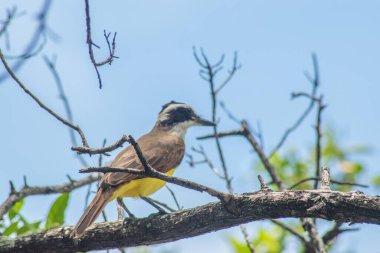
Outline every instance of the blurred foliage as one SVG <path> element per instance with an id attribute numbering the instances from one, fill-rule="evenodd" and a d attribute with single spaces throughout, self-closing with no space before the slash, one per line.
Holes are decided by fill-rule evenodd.
<path id="1" fill-rule="evenodd" d="M 17 202 L 9 211 L 0 222 L 0 234 L 6 236 L 16 236 L 36 233 L 41 231 L 45 229 L 49 229 L 54 227 L 63 225 L 64 223 L 65 212 L 66 210 L 69 198 L 69 193 L 64 193 L 59 196 L 53 203 L 50 208 L 47 215 L 45 222 L 40 221 L 42 220 L 32 222 L 28 221 L 22 214 L 22 209 L 24 205 L 24 200 Z"/>
<path id="2" fill-rule="evenodd" d="M 323 136 L 321 150 L 321 165 L 329 167 L 332 179 L 347 182 L 356 182 L 365 171 L 364 164 L 357 158 L 361 155 L 370 153 L 370 149 L 365 146 L 352 146 L 348 147 L 342 144 L 333 130 L 329 129 L 323 132 Z M 282 152 L 275 153 L 270 159 L 271 163 L 275 166 L 280 177 L 288 187 L 292 186 L 301 180 L 310 177 L 315 177 L 316 166 L 315 149 L 313 146 L 304 152 L 302 148 L 291 148 Z M 295 239 L 293 235 L 285 231 L 277 225 L 272 224 L 259 229 L 252 241 L 257 252 L 274 253 L 279 253 L 284 251 L 289 239 Z M 229 240 L 233 248 L 233 252 L 240 253 L 251 253 L 242 239 L 230 238 Z M 351 191 L 355 186 L 345 185 L 338 185 L 332 184 L 332 189 L 340 191 Z M 313 189 L 314 181 L 307 181 L 294 188 L 300 190 L 309 189 Z M 376 186 L 380 186 L 380 175 L 372 177 L 372 183 Z M 258 170 L 265 173 L 265 170 L 259 161 L 254 165 L 254 170 Z M 302 244 L 298 243 L 297 250 L 292 249 L 292 252 L 303 252 Z M 287 223 L 301 232 L 303 231 L 301 226 L 289 223 Z M 276 189 L 276 185 L 271 185 L 272 188 Z M 364 184 L 371 183 L 367 180 Z"/>
<path id="3" fill-rule="evenodd" d="M 273 226 L 269 228 L 261 228 L 257 231 L 257 235 L 252 242 L 255 249 L 258 252 L 274 253 L 281 252 L 285 249 L 286 232 L 278 227 Z M 250 253 L 250 251 L 246 245 L 245 242 L 238 240 L 234 238 L 228 238 L 233 247 L 234 252 L 245 253 Z"/>

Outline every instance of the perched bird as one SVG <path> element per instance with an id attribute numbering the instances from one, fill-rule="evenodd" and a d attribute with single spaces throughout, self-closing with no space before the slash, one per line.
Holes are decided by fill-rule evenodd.
<path id="1" fill-rule="evenodd" d="M 189 105 L 173 101 L 164 105 L 152 130 L 137 140 L 143 154 L 147 161 L 155 170 L 171 176 L 184 157 L 185 147 L 184 137 L 189 127 L 196 126 L 215 126 L 213 122 L 203 119 L 197 115 Z M 131 197 L 145 197 L 150 195 L 157 191 L 167 183 L 159 179 L 149 178 L 142 178 L 141 176 L 120 172 L 113 172 L 104 174 L 101 180 L 96 195 L 72 231 L 73 236 L 79 236 L 92 224 L 107 204 L 116 198 Z M 110 167 L 126 168 L 130 168 L 142 170 L 144 169 L 132 146 L 128 146 L 118 154 L 111 164 Z"/>

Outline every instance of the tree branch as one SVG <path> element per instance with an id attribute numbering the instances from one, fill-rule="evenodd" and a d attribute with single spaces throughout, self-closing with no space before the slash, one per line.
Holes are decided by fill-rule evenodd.
<path id="1" fill-rule="evenodd" d="M 157 171 L 153 168 L 148 165 L 149 169 L 146 171 L 135 169 L 127 168 L 105 167 L 91 167 L 82 169 L 78 172 L 82 173 L 99 172 L 103 173 L 118 172 L 128 173 L 138 175 L 142 177 L 148 177 L 157 178 L 165 181 L 171 183 L 179 185 L 186 188 L 201 192 L 206 192 L 210 195 L 219 199 L 223 201 L 232 197 L 229 195 L 206 186 L 193 182 L 183 179 L 167 175 L 163 173 Z"/>
<path id="2" fill-rule="evenodd" d="M 8 198 L 1 204 L 0 209 L 0 219 L 2 219 L 3 215 L 7 213 L 10 208 L 19 201 L 28 196 L 35 195 L 42 195 L 69 192 L 73 190 L 98 180 L 98 174 L 93 174 L 84 178 L 76 181 L 71 181 L 65 184 L 52 186 L 36 187 L 25 186 L 19 191 L 15 191 L 13 184 L 11 184 L 11 192 Z"/>
<path id="3" fill-rule="evenodd" d="M 331 179 L 330 182 L 330 183 L 340 185 L 344 185 L 355 186 L 360 187 L 367 188 L 370 186 L 363 184 L 351 182 L 348 182 Z M 298 186 L 302 184 L 303 183 L 310 181 L 319 181 L 322 179 L 319 177 L 309 177 L 304 179 L 303 179 L 293 185 L 288 188 L 289 190 L 293 189 Z"/>
<path id="4" fill-rule="evenodd" d="M 232 196 L 239 209 L 238 214 L 233 214 L 227 211 L 222 202 L 215 202 L 194 208 L 163 215 L 158 215 L 148 218 L 140 219 L 123 224 L 119 222 L 96 224 L 91 228 L 78 240 L 70 237 L 72 227 L 67 227 L 49 230 L 38 234 L 25 236 L 12 239 L 0 239 L 0 252 L 25 252 L 26 248 L 30 252 L 67 252 L 97 250 L 112 248 L 132 247 L 142 245 L 148 245 L 179 240 L 185 238 L 191 237 L 253 221 L 290 217 L 305 217 L 320 218 L 330 220 L 338 220 L 344 222 L 357 222 L 375 224 L 380 224 L 380 198 L 367 196 L 356 192 L 347 193 L 332 191 L 310 190 L 306 191 L 296 191 L 276 192 L 260 191 L 253 193 Z M 325 205 L 318 205 L 321 201 Z"/>
<path id="5" fill-rule="evenodd" d="M 285 142 L 289 135 L 297 129 L 302 123 L 312 110 L 316 101 L 314 100 L 310 100 L 310 102 L 308 106 L 299 117 L 292 126 L 287 129 L 282 136 L 279 142 L 278 143 L 270 153 L 269 158 L 271 158 L 282 146 Z M 313 97 L 316 95 L 318 87 L 320 86 L 319 69 L 317 55 L 313 52 L 312 57 L 314 74 L 314 78 L 311 78 L 309 74 L 306 71 L 305 75 L 307 79 L 311 82 L 312 86 L 311 96 Z M 291 98 L 293 99 L 297 97 L 296 93 L 292 93 Z"/>
<path id="6" fill-rule="evenodd" d="M 20 81 L 4 59 L 4 56 L 0 48 L 0 57 L 3 64 L 7 71 L 14 80 L 23 90 L 26 93 L 42 108 L 59 121 L 65 125 L 77 131 L 80 136 L 82 140 L 83 146 L 88 147 L 88 144 L 83 132 L 82 131 L 80 127 L 75 125 L 63 118 L 55 112 L 48 107 L 38 98 Z"/>

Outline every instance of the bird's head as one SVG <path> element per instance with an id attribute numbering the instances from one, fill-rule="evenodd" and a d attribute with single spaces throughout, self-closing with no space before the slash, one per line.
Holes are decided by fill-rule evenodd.
<path id="1" fill-rule="evenodd" d="M 182 137 L 184 136 L 188 128 L 194 126 L 215 126 L 215 123 L 211 121 L 202 118 L 195 113 L 191 106 L 186 104 L 172 101 L 163 106 L 160 112 L 156 123 L 155 128 L 158 129 L 170 132 L 170 133 L 178 135 Z"/>

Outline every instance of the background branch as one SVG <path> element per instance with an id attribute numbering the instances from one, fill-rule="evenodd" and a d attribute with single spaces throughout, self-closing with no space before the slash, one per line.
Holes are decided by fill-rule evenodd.
<path id="1" fill-rule="evenodd" d="M 38 24 L 30 40 L 22 54 L 22 55 L 27 56 L 25 55 L 30 55 L 30 53 L 35 51 L 39 52 L 41 50 L 35 50 L 38 46 L 40 39 L 45 36 L 46 28 L 47 30 L 46 20 L 51 6 L 52 0 L 45 0 L 40 10 L 37 15 L 37 18 Z M 19 57 L 17 61 L 13 64 L 11 68 L 16 72 L 27 62 L 24 57 Z M 0 83 L 10 76 L 9 75 L 6 70 L 4 72 L 0 74 Z"/>

